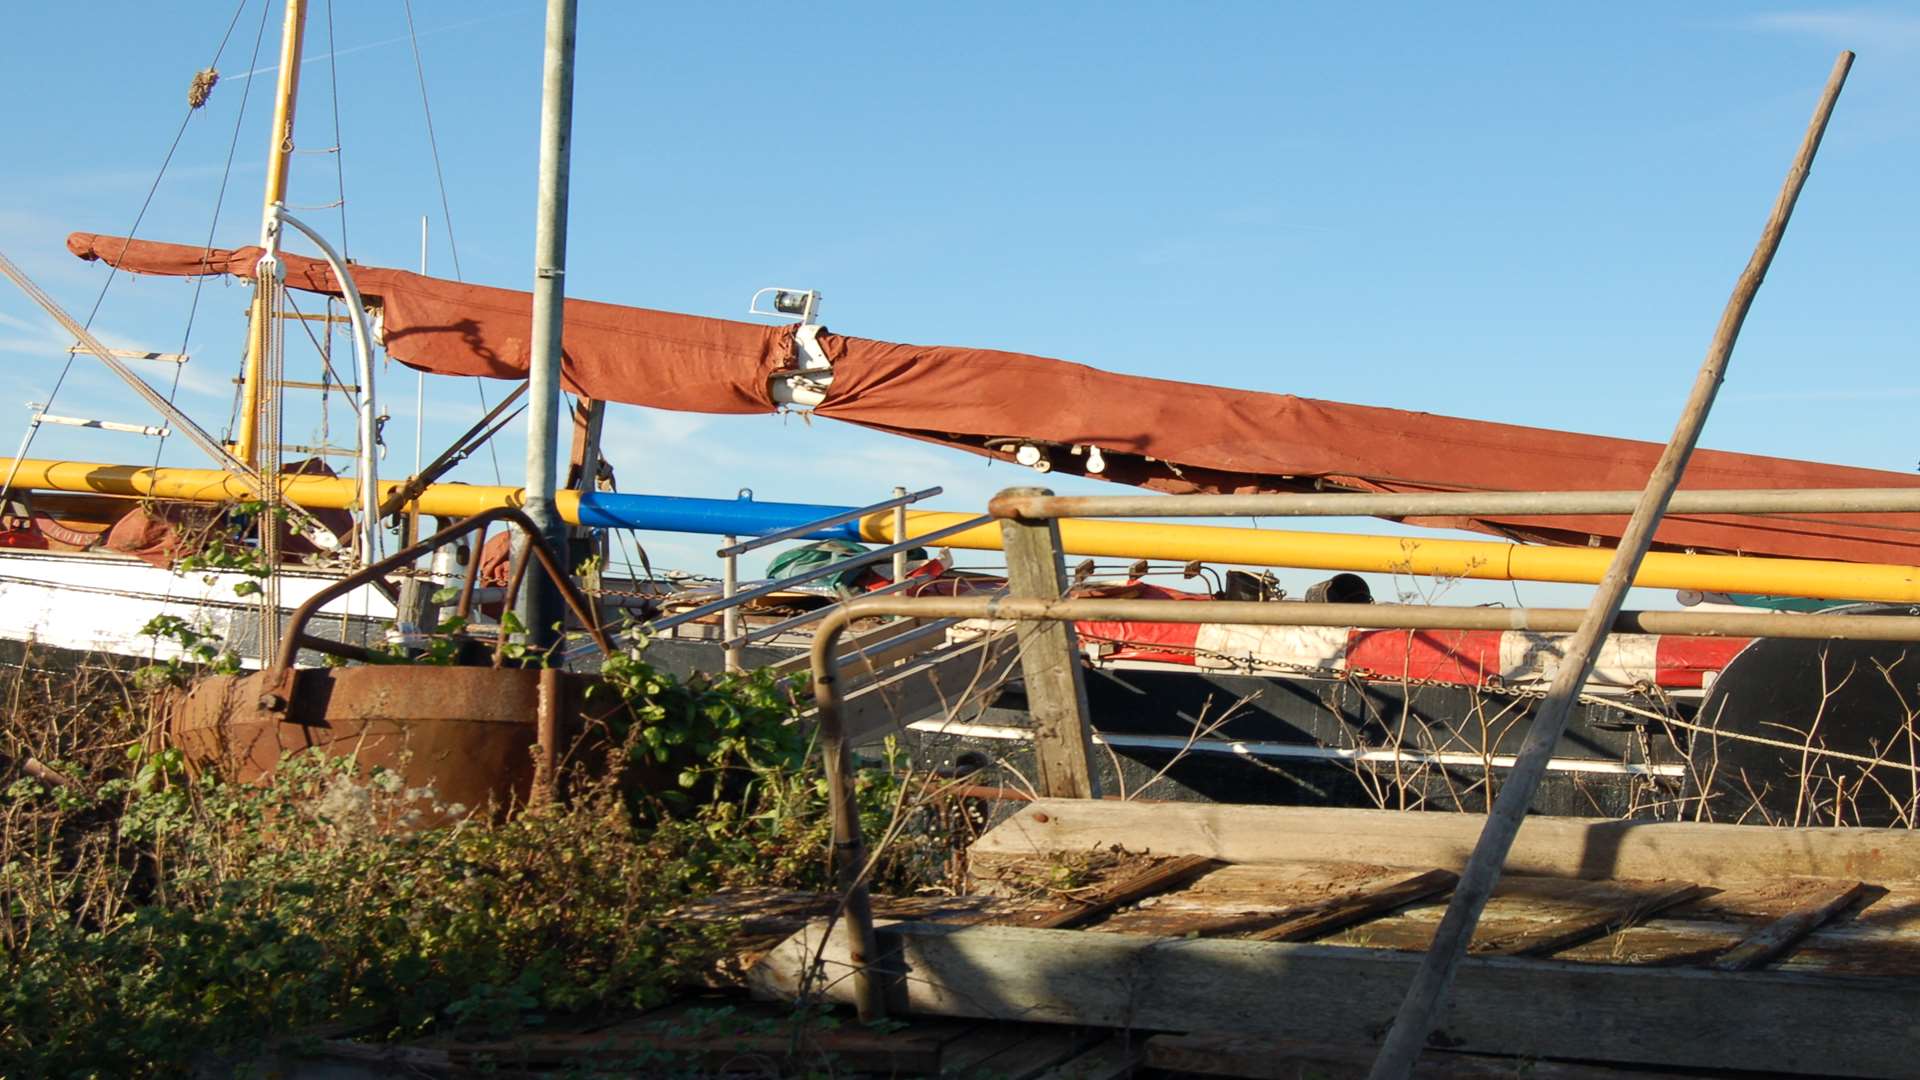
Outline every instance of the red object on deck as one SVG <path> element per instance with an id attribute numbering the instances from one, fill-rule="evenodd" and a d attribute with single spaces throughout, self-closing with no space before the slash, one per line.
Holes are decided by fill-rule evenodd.
<path id="1" fill-rule="evenodd" d="M 1082 473 L 1088 456 L 1069 452 L 1073 446 L 1098 446 L 1106 460 L 1104 479 L 1171 493 L 1245 493 L 1307 489 L 1321 483 L 1359 491 L 1416 492 L 1639 489 L 1662 451 L 1658 444 L 1103 372 L 1077 363 L 993 350 L 895 344 L 823 332 L 817 338 L 834 365 L 831 387 L 817 415 L 1005 459 L 1009 438 L 1044 445 L 1056 471 Z M 563 383 L 577 395 L 666 409 L 715 413 L 762 413 L 776 409 L 767 382 L 793 363 L 794 330 L 569 299 Z M 361 267 L 354 272 L 363 295 L 381 307 L 385 347 L 396 360 L 432 373 L 524 379 L 528 369 L 531 299 L 525 292 L 456 283 L 392 269 Z M 1655 537 L 1658 548 L 1904 564 L 1920 563 L 1920 513 L 1822 516 L 1667 515 Z M 1920 487 L 1920 476 L 1726 452 L 1695 452 L 1681 486 L 1686 489 Z M 144 274 L 252 276 L 260 248 L 212 249 L 75 233 L 67 241 L 74 254 Z M 1408 518 L 1419 525 L 1471 529 L 1524 540 L 1576 544 L 1618 540 L 1625 516 Z M 285 254 L 289 287 L 338 296 L 341 291 L 324 261 Z"/>
<path id="2" fill-rule="evenodd" d="M 1266 627 L 1220 624 L 1129 623 L 1080 623 L 1075 628 L 1082 642 L 1097 646 L 1103 661 L 1136 661 L 1180 664 L 1213 669 L 1457 685 L 1519 684 L 1543 685 L 1551 679 L 1569 635 L 1516 631 L 1420 630 L 1374 630 L 1338 627 Z M 1703 688 L 1706 675 L 1723 670 L 1751 639 L 1613 633 L 1605 640 L 1589 683 L 1595 686 L 1626 688 L 1643 685 L 1675 690 Z"/>

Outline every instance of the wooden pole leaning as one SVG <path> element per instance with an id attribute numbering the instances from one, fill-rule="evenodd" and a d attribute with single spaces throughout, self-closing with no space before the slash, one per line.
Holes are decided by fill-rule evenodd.
<path id="1" fill-rule="evenodd" d="M 1091 769 L 1092 743 L 1085 683 L 1073 624 L 1063 621 L 1020 621 L 1016 633 L 1029 712 L 1032 719 L 1038 791 L 1047 797 L 1092 798 L 1098 793 Z M 1053 519 L 1030 521 L 1011 518 L 1001 520 L 1010 597 L 1056 600 L 1063 596 L 1066 586 L 1058 525 Z M 1053 494 L 1045 488 L 1012 488 L 1002 492 L 1001 497 Z"/>
<path id="2" fill-rule="evenodd" d="M 1758 244 L 1730 297 L 1674 433 L 1663 452 L 1632 515 L 1615 556 L 1568 648 L 1548 695 L 1541 701 L 1515 766 L 1502 787 L 1436 933 L 1369 1074 L 1369 1080 L 1407 1080 L 1434 1027 L 1439 1010 L 1574 705 L 1592 669 L 1599 648 L 1620 611 L 1640 561 L 1684 471 L 1725 374 L 1738 334 L 1783 236 L 1854 56 L 1844 50 L 1837 60 Z"/>

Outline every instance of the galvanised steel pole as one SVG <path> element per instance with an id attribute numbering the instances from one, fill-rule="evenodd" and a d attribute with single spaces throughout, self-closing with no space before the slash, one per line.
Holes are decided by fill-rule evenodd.
<path id="1" fill-rule="evenodd" d="M 539 161 L 535 280 L 533 290 L 525 494 L 525 511 L 555 550 L 565 550 L 564 526 L 555 508 L 565 290 L 564 286 L 577 0 L 548 0 L 546 23 Z M 560 617 L 555 591 L 539 582 L 523 591 L 516 610 L 536 648 L 551 643 L 555 636 L 550 624 Z"/>

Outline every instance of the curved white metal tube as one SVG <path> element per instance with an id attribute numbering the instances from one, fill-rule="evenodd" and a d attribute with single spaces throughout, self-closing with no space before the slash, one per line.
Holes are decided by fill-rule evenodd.
<path id="1" fill-rule="evenodd" d="M 358 416 L 359 442 L 357 461 L 361 515 L 361 565 L 367 565 L 382 558 L 377 467 L 374 377 L 372 336 L 361 295 L 344 261 L 321 234 L 288 212 L 283 204 L 275 202 L 271 211 L 281 222 L 298 230 L 317 246 L 339 281 L 349 310 L 356 357 L 356 374 L 360 384 Z"/>

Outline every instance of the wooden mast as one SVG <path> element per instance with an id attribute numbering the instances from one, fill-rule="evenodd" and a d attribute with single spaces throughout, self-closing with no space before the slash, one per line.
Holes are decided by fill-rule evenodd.
<path id="1" fill-rule="evenodd" d="M 264 196 L 261 244 L 266 245 L 275 203 L 284 202 L 289 165 L 292 153 L 297 93 L 308 0 L 287 0 L 284 21 Z M 232 446 L 234 455 L 250 467 L 259 466 L 259 442 L 258 415 L 261 390 L 262 328 L 272 314 L 268 311 L 269 295 L 257 288 L 248 319 L 250 328 L 236 431 Z"/>

